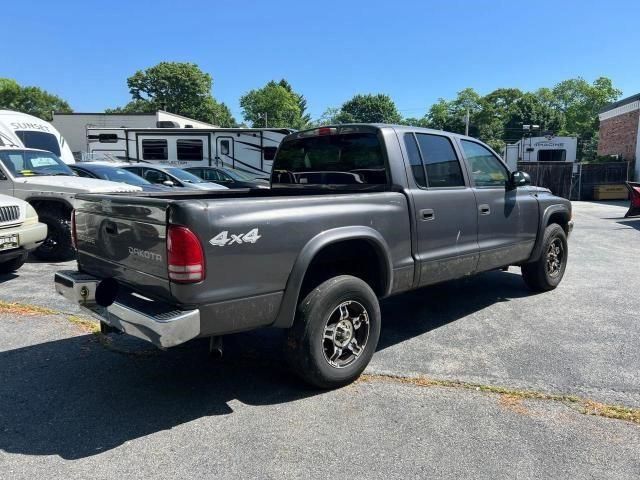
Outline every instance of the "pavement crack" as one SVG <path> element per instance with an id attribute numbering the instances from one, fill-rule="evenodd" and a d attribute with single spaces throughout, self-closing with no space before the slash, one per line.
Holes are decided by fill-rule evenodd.
<path id="1" fill-rule="evenodd" d="M 640 425 L 640 408 L 635 408 L 598 402 L 591 399 L 565 394 L 553 394 L 532 390 L 511 389 L 506 387 L 461 381 L 457 380 L 435 379 L 422 376 L 405 376 L 385 374 L 362 374 L 357 383 L 368 383 L 381 382 L 405 384 L 424 388 L 437 387 L 479 391 L 492 394 L 499 395 L 503 403 L 513 406 L 518 402 L 526 399 L 561 403 L 572 407 L 577 411 L 583 414 L 621 420 Z"/>

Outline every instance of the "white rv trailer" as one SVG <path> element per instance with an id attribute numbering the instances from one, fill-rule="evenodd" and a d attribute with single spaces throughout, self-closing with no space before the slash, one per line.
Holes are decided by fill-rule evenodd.
<path id="1" fill-rule="evenodd" d="M 543 162 L 547 161 L 560 162 L 575 162 L 577 153 L 577 137 L 543 136 L 545 137 L 524 137 L 516 143 L 506 145 L 503 154 L 505 162 L 513 169 L 517 169 L 517 162 Z"/>
<path id="2" fill-rule="evenodd" d="M 151 128 L 144 129 L 125 128 L 87 128 L 87 148 L 89 159 L 102 159 L 107 158 L 131 161 L 148 161 L 174 165 L 179 167 L 208 166 L 223 166 L 240 170 L 256 175 L 270 175 L 272 164 L 277 148 L 284 137 L 293 131 L 289 129 L 267 128 Z"/>
<path id="3" fill-rule="evenodd" d="M 20 148 L 31 148 L 48 151 L 58 156 L 64 163 L 71 164 L 75 163 L 71 150 L 65 140 L 55 127 L 48 122 L 37 117 L 24 113 L 8 110 L 0 110 L 0 146 Z"/>

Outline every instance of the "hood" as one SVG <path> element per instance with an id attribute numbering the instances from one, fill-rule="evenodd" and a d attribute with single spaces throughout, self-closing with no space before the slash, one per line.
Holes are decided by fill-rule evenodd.
<path id="1" fill-rule="evenodd" d="M 34 190 L 51 191 L 73 193 L 105 193 L 128 192 L 138 192 L 142 190 L 140 187 L 104 180 L 72 176 L 34 176 L 32 177 L 23 177 L 15 179 L 16 186 L 19 184 Z"/>
<path id="2" fill-rule="evenodd" d="M 192 183 L 186 184 L 188 188 L 192 188 L 202 190 L 216 190 L 229 189 L 226 187 L 215 183 L 209 182 L 204 182 L 202 183 Z"/>

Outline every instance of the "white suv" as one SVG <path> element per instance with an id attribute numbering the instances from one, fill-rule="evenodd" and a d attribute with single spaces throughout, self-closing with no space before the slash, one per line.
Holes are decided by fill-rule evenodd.
<path id="1" fill-rule="evenodd" d="M 38 247 L 45 239 L 47 235 L 47 225 L 39 223 L 37 214 L 34 208 L 26 202 L 6 195 L 0 195 L 0 274 L 12 272 L 20 268 L 25 262 L 29 252 Z"/>

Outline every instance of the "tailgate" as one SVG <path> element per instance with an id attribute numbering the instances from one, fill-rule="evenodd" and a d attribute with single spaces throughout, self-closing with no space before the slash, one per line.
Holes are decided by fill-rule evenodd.
<path id="1" fill-rule="evenodd" d="M 167 267 L 166 250 L 167 210 L 170 204 L 168 200 L 141 197 L 97 196 L 93 199 L 83 195 L 83 199 L 79 204 L 75 214 L 75 221 L 78 255 L 78 263 L 81 270 L 101 278 L 114 278 L 122 283 L 135 286 L 137 291 L 165 297 L 170 295 Z"/>

